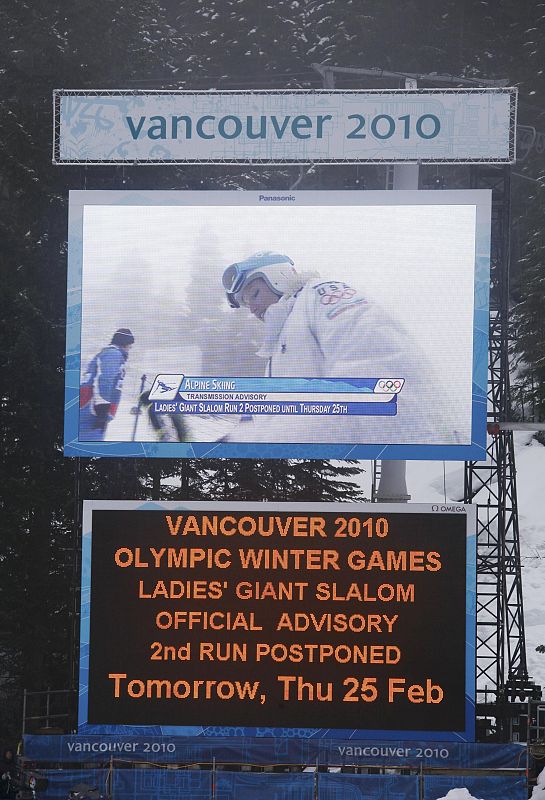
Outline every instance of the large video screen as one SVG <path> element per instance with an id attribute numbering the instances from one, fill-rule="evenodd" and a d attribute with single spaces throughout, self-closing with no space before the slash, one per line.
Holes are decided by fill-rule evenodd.
<path id="1" fill-rule="evenodd" d="M 75 456 L 288 458 L 477 459 L 485 456 L 490 240 L 490 191 L 113 192 L 70 192 L 65 434 L 65 454 Z"/>
<path id="2" fill-rule="evenodd" d="M 371 504 L 163 503 L 151 506 L 136 502 L 88 501 L 84 506 L 81 654 L 79 730 L 83 733 L 126 732 L 143 727 L 148 734 L 213 735 L 222 728 L 229 735 L 321 736 L 337 738 L 397 738 L 471 740 L 474 731 L 475 633 L 475 523 L 473 507 Z"/>

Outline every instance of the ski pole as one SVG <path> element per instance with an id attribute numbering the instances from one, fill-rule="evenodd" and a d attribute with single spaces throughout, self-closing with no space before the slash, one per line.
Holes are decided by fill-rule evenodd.
<path id="1" fill-rule="evenodd" d="M 138 402 L 137 406 L 134 407 L 135 420 L 134 422 L 132 434 L 131 441 L 135 442 L 139 417 L 141 412 L 141 396 L 143 392 L 147 376 L 144 373 L 141 377 L 141 381 Z"/>

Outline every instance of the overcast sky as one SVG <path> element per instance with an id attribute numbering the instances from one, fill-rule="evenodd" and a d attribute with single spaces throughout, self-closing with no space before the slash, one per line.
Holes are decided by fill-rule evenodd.
<path id="1" fill-rule="evenodd" d="M 382 302 L 387 302 L 394 296 L 404 300 L 398 307 L 403 315 L 408 304 L 425 309 L 432 296 L 435 305 L 451 311 L 454 300 L 458 310 L 472 310 L 473 284 L 473 266 L 475 254 L 475 208 L 469 205 L 309 206 L 113 206 L 87 205 L 85 209 L 84 240 L 84 284 L 96 285 L 93 276 L 103 289 L 118 264 L 127 268 L 134 259 L 147 262 L 155 275 L 160 273 L 168 284 L 173 283 L 181 293 L 190 277 L 184 267 L 190 265 L 200 241 L 210 233 L 219 245 L 222 264 L 227 265 L 259 250 L 273 250 L 290 255 L 299 270 L 316 269 L 326 278 L 346 280 Z"/>

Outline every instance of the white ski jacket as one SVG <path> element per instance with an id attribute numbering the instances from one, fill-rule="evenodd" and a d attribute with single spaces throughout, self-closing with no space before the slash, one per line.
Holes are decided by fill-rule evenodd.
<path id="1" fill-rule="evenodd" d="M 395 443 L 428 444 L 458 444 L 464 440 L 464 432 L 454 430 L 445 423 L 443 410 L 447 408 L 448 400 L 437 391 L 437 380 L 426 358 L 402 326 L 351 286 L 339 281 L 325 281 L 315 277 L 294 295 L 270 306 L 265 315 L 265 342 L 258 354 L 268 359 L 265 375 L 273 377 L 405 378 L 405 384 L 398 398 L 397 416 L 291 416 L 255 415 L 251 422 L 245 422 L 236 427 L 229 437 L 229 441 L 385 444 Z M 465 432 L 465 441 L 470 441 L 470 429 Z"/>

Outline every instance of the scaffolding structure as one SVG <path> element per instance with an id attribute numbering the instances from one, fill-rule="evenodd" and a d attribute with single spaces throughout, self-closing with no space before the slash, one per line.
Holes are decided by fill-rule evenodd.
<path id="1" fill-rule="evenodd" d="M 511 420 L 509 362 L 510 327 L 509 322 L 509 275 L 510 167 L 492 168 L 484 165 L 472 168 L 472 188 L 492 189 L 492 235 L 489 345 L 488 405 L 487 416 L 489 433 L 486 462 L 466 461 L 464 480 L 464 502 L 477 504 L 477 644 L 476 648 L 477 716 L 481 718 L 481 732 L 488 728 L 497 740 L 506 741 L 517 737 L 520 717 L 526 713 L 528 700 L 538 700 L 542 692 L 530 679 L 527 668 L 523 607 L 520 547 L 513 430 L 503 429 L 500 424 Z"/>

